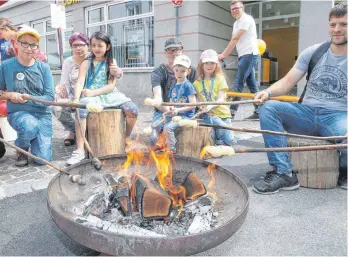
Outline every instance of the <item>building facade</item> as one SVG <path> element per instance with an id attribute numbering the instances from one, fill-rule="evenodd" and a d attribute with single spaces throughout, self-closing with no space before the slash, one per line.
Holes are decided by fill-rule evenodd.
<path id="1" fill-rule="evenodd" d="M 98 30 L 104 30 L 111 36 L 115 58 L 124 71 L 125 75 L 118 85 L 119 89 L 132 98 L 137 104 L 141 104 L 144 98 L 152 95 L 150 79 L 152 69 L 165 61 L 164 50 L 164 43 L 168 38 L 176 35 L 176 9 L 171 1 L 144 0 L 140 1 L 132 0 L 104 1 L 85 0 L 64 0 L 59 3 L 65 6 L 66 16 L 66 28 L 63 33 L 64 59 L 72 54 L 67 40 L 73 32 L 83 32 L 89 35 Z M 280 79 L 290 69 L 299 53 L 308 46 L 328 39 L 328 14 L 330 9 L 334 4 L 333 0 L 322 1 L 245 1 L 245 11 L 253 16 L 257 24 L 258 38 L 262 38 L 266 42 L 269 55 L 277 59 L 278 67 L 277 75 Z M 218 52 L 222 52 L 231 38 L 232 27 L 234 22 L 230 12 L 229 1 L 198 1 L 184 0 L 183 5 L 178 8 L 179 36 L 183 43 L 185 54 L 191 58 L 193 65 L 197 65 L 202 51 L 211 48 Z M 16 25 L 27 24 L 38 30 L 42 38 L 40 45 L 41 50 L 46 53 L 50 65 L 55 78 L 55 83 L 59 83 L 60 69 L 56 30 L 51 27 L 51 18 L 50 5 L 58 1 L 18 1 L 13 0 L 0 7 L 0 17 L 8 18 Z M 228 65 L 226 72 L 229 84 L 232 89 L 237 65 L 237 55 L 234 51 L 227 61 Z M 298 95 L 302 92 L 301 88 L 303 83 L 299 84 Z"/>

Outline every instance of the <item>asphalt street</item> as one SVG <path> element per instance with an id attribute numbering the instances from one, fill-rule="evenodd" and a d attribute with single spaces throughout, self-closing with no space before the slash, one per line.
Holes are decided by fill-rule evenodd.
<path id="1" fill-rule="evenodd" d="M 347 191 L 338 188 L 327 190 L 320 190 L 303 188 L 290 192 L 284 192 L 272 195 L 259 195 L 252 192 L 251 187 L 252 183 L 270 169 L 265 154 L 250 154 L 241 154 L 219 160 L 219 164 L 223 165 L 244 181 L 249 189 L 250 197 L 250 204 L 247 218 L 238 232 L 228 240 L 218 246 L 197 255 L 219 256 L 221 255 L 230 256 L 242 255 L 255 256 L 263 255 L 272 256 L 297 255 L 324 256 L 347 256 Z M 53 255 L 58 256 L 77 255 L 99 255 L 99 253 L 81 246 L 65 235 L 55 224 L 51 218 L 46 206 L 47 190 L 45 189 L 25 194 L 20 194 L 13 197 L 4 198 L 0 202 L 0 255 Z M 262 146 L 262 138 L 258 137 L 239 143 L 244 145 L 258 147 Z"/>

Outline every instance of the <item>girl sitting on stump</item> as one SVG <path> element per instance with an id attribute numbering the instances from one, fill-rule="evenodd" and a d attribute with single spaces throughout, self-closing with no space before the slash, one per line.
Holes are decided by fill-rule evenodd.
<path id="1" fill-rule="evenodd" d="M 217 102 L 226 102 L 226 91 L 228 90 L 228 86 L 218 58 L 218 54 L 212 49 L 208 49 L 201 54 L 200 61 L 197 69 L 198 79 L 194 83 L 197 92 L 198 100 L 202 102 L 212 101 Z M 205 123 L 227 126 L 231 124 L 231 114 L 228 105 L 206 105 L 204 110 L 206 113 L 202 115 Z M 233 132 L 229 130 L 219 129 L 215 129 L 215 139 L 216 145 L 226 145 L 231 146 L 236 143 Z"/>
<path id="2" fill-rule="evenodd" d="M 90 44 L 92 52 L 91 58 L 83 61 L 79 69 L 79 75 L 74 90 L 74 101 L 84 104 L 91 103 L 99 104 L 106 108 L 114 108 L 122 110 L 126 117 L 126 136 L 129 137 L 135 124 L 138 114 L 138 110 L 134 103 L 116 88 L 116 78 L 110 74 L 109 66 L 117 61 L 113 58 L 111 41 L 108 35 L 104 32 L 100 31 L 93 34 L 90 39 Z M 84 142 L 83 137 L 86 131 L 86 119 L 89 112 L 85 109 L 79 109 L 80 116 L 78 120 L 77 118 L 75 123 L 76 139 L 76 143 L 77 149 L 73 152 L 71 157 L 67 162 L 68 165 L 72 165 L 82 161 L 85 157 Z"/>

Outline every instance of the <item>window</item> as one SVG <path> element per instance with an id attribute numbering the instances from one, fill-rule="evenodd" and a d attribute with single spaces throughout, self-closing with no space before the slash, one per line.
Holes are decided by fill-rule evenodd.
<path id="1" fill-rule="evenodd" d="M 110 36 L 113 47 L 113 54 L 118 63 L 119 67 L 129 68 L 146 67 L 154 67 L 154 23 L 153 0 L 141 1 L 127 1 L 120 3 L 113 3 L 101 5 L 86 9 L 87 31 L 88 36 L 90 36 L 97 31 L 106 31 Z"/>
<path id="2" fill-rule="evenodd" d="M 52 28 L 50 19 L 44 19 L 46 20 L 35 21 L 31 23 L 32 27 L 36 29 L 39 33 L 41 37 L 40 44 L 40 50 L 46 54 L 48 59 L 48 63 L 52 69 L 60 69 L 60 61 L 58 51 L 57 40 L 56 29 Z M 69 41 L 68 41 L 74 30 L 73 23 L 73 18 L 71 14 L 66 14 L 66 24 L 67 28 L 64 31 L 63 37 L 64 55 L 63 55 L 65 59 L 73 54 L 70 48 Z"/>

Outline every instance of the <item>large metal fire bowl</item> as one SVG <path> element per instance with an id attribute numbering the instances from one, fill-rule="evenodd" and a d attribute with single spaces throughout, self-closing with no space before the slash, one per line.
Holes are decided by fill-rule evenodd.
<path id="1" fill-rule="evenodd" d="M 106 254 L 113 255 L 189 255 L 204 251 L 220 244 L 232 236 L 241 226 L 246 218 L 249 202 L 249 196 L 248 191 L 244 183 L 237 177 L 222 167 L 216 166 L 216 176 L 215 187 L 218 197 L 215 207 L 219 212 L 219 223 L 214 229 L 201 233 L 184 236 L 168 237 L 160 237 L 138 236 L 119 234 L 92 228 L 74 221 L 76 217 L 70 208 L 66 208 L 66 206 L 73 206 L 77 203 L 85 202 L 92 193 L 92 188 L 96 186 L 96 181 L 102 178 L 103 173 L 110 171 L 110 167 L 115 167 L 123 163 L 126 159 L 126 155 L 121 154 L 100 158 L 104 164 L 104 168 L 100 171 L 95 171 L 88 161 L 85 161 L 69 168 L 69 172 L 73 174 L 83 174 L 87 180 L 87 184 L 83 186 L 70 182 L 67 175 L 55 176 L 48 186 L 48 208 L 54 221 L 60 229 L 75 241 L 87 247 Z M 193 171 L 206 183 L 211 179 L 207 172 L 207 167 L 210 163 L 202 160 L 176 155 L 175 158 L 174 169 L 185 171 Z M 153 179 L 155 172 L 155 168 L 150 166 L 151 174 L 145 174 Z M 144 158 L 144 165 L 147 163 Z"/>

